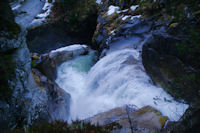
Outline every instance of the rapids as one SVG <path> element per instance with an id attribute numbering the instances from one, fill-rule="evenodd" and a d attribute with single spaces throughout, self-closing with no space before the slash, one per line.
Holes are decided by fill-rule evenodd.
<path id="1" fill-rule="evenodd" d="M 84 119 L 92 116 L 98 113 L 106 111 L 110 109 L 128 104 L 134 105 L 140 108 L 144 106 L 149 105 L 159 110 L 163 115 L 168 116 L 170 120 L 177 121 L 184 113 L 188 106 L 187 104 L 181 103 L 176 101 L 160 87 L 154 86 L 150 78 L 146 73 L 144 69 L 142 64 L 140 52 L 133 48 L 122 48 L 124 49 L 116 50 L 110 52 L 105 56 L 95 63 L 96 59 L 95 52 L 91 50 L 88 55 L 80 56 L 73 59 L 62 64 L 57 70 L 58 74 L 56 81 L 60 87 L 66 91 L 71 94 L 70 119 L 68 120 Z"/>

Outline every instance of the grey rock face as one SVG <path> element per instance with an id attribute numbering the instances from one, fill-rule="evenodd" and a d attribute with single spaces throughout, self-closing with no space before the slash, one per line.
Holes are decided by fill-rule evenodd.
<path id="1" fill-rule="evenodd" d="M 180 88 L 172 87 L 174 83 L 174 82 L 179 83 L 179 79 L 182 78 L 184 79 L 185 76 L 198 72 L 187 64 L 184 63 L 185 59 L 185 57 L 181 55 L 176 44 L 181 42 L 184 38 L 180 38 L 173 36 L 169 35 L 168 33 L 164 33 L 159 31 L 153 31 L 153 35 L 146 42 L 143 47 L 142 57 L 144 66 L 147 72 L 151 77 L 153 80 L 155 84 L 162 85 L 169 93 L 177 98 L 182 98 L 188 102 L 190 102 L 194 100 L 195 94 L 197 91 L 195 87 L 191 90 L 190 87 L 185 87 L 191 84 L 189 78 L 187 82 L 184 86 Z M 185 92 L 187 92 L 187 95 L 185 95 Z"/>
<path id="2" fill-rule="evenodd" d="M 4 46 L 4 52 L 12 50 L 10 54 L 12 60 L 15 64 L 14 68 L 13 68 L 15 72 L 15 77 L 9 79 L 9 89 L 13 90 L 12 91 L 12 94 L 8 101 L 2 101 L 1 104 L 1 108 L 4 110 L 1 110 L 0 114 L 1 122 L 3 123 L 7 123 L 5 127 L 3 128 L 9 127 L 14 128 L 17 126 L 31 125 L 33 122 L 43 120 L 48 118 L 47 107 L 46 109 L 48 99 L 47 98 L 46 92 L 39 89 L 36 85 L 33 79 L 33 77 L 31 71 L 31 63 L 30 54 L 28 49 L 26 46 L 25 32 L 22 32 L 17 40 L 13 41 L 9 41 L 11 40 L 4 38 L 0 40 L 6 40 L 6 45 L 10 45 L 8 47 Z M 9 115 L 4 115 L 7 114 Z"/>
<path id="3" fill-rule="evenodd" d="M 36 69 L 33 68 L 32 70 L 34 77 L 35 80 L 37 85 L 40 89 L 45 91 L 47 93 L 48 99 L 48 112 L 50 115 L 50 121 L 58 120 L 63 121 L 67 121 L 69 116 L 70 104 L 70 94 L 69 94 L 62 89 L 55 83 L 51 81 L 45 76 Z"/>

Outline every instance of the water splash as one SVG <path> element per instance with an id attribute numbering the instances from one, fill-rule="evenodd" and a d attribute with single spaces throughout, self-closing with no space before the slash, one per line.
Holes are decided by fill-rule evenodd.
<path id="1" fill-rule="evenodd" d="M 161 111 L 162 114 L 168 116 L 170 120 L 178 121 L 188 107 L 187 104 L 180 103 L 176 101 L 160 87 L 157 87 L 152 84 L 151 80 L 145 72 L 142 65 L 141 61 L 141 57 L 138 51 L 134 49 L 128 49 L 118 50 L 110 53 L 101 59 L 90 69 L 90 68 L 94 63 L 94 54 L 90 52 L 90 54 L 85 56 L 80 56 L 70 61 L 63 63 L 58 69 L 58 77 L 56 81 L 61 87 L 71 94 L 72 98 L 71 108 L 70 112 L 70 116 L 72 120 L 79 119 L 83 119 L 94 115 L 98 113 L 103 112 L 116 107 L 122 106 L 126 104 L 133 104 L 140 108 L 144 106 L 149 105 Z"/>

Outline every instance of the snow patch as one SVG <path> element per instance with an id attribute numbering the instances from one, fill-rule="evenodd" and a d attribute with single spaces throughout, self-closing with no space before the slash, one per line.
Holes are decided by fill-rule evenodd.
<path id="1" fill-rule="evenodd" d="M 49 57 L 52 58 L 53 58 L 60 55 L 61 53 L 61 55 L 66 54 L 69 52 L 72 52 L 73 54 L 73 56 L 77 56 L 81 54 L 82 54 L 87 51 L 88 46 L 85 45 L 75 44 L 73 45 L 72 45 L 64 47 L 54 50 L 53 50 L 49 53 Z"/>
<path id="2" fill-rule="evenodd" d="M 98 4 L 102 4 L 102 1 L 100 0 L 96 0 L 97 5 Z"/>
<path id="3" fill-rule="evenodd" d="M 74 51 L 80 49 L 84 49 L 88 47 L 87 45 L 73 44 L 75 45 L 72 45 L 64 47 L 54 50 L 53 49 L 50 53 L 60 52 L 67 51 Z"/>
<path id="4" fill-rule="evenodd" d="M 113 35 L 115 35 L 115 30 L 112 30 L 110 33 Z"/>
<path id="5" fill-rule="evenodd" d="M 135 15 L 137 16 L 132 16 L 131 19 L 132 20 L 136 18 L 140 18 L 142 16 L 140 15 Z"/>
<path id="6" fill-rule="evenodd" d="M 49 3 L 48 0 L 46 0 L 46 1 L 43 8 L 42 9 L 43 13 L 38 14 L 36 17 L 37 18 L 33 20 L 30 25 L 33 26 L 39 25 L 47 21 L 47 17 L 50 15 L 51 9 L 55 0 L 52 1 L 52 3 Z"/>
<path id="7" fill-rule="evenodd" d="M 107 15 L 111 15 L 116 12 L 120 9 L 119 6 L 115 6 L 111 5 L 111 7 L 110 5 L 107 13 Z"/>
<path id="8" fill-rule="evenodd" d="M 139 7 L 139 5 L 134 5 L 129 8 L 133 11 Z"/>
<path id="9" fill-rule="evenodd" d="M 132 17 L 130 15 L 126 15 L 123 17 L 122 18 L 123 21 L 126 20 L 126 19 Z"/>
<path id="10" fill-rule="evenodd" d="M 13 11 L 19 9 L 17 8 L 21 7 L 21 4 L 19 4 L 13 7 L 12 8 Z"/>
<path id="11" fill-rule="evenodd" d="M 118 14 L 122 12 L 124 13 L 128 11 L 130 9 L 123 9 L 125 10 L 117 11 L 116 11 Z"/>

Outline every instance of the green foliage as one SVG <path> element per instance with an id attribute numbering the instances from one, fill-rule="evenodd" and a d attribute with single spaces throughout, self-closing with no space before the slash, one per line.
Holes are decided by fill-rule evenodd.
<path id="1" fill-rule="evenodd" d="M 135 4 L 137 2 L 134 0 L 109 0 L 109 5 L 119 6 L 121 9 L 126 9 Z M 107 0 L 102 0 L 104 2 Z"/>
<path id="2" fill-rule="evenodd" d="M 8 54 L 0 54 L 0 100 L 7 101 L 8 101 L 13 91 L 11 88 L 10 83 L 9 85 L 9 80 L 10 80 L 15 77 L 15 71 L 16 65 L 12 60 L 12 56 Z"/>
<path id="3" fill-rule="evenodd" d="M 162 3 L 161 5 L 160 1 L 157 0 L 155 3 L 154 0 L 138 0 L 137 3 L 139 6 L 136 10 L 135 9 L 136 14 L 142 14 L 144 18 L 145 17 L 150 17 L 159 15 L 162 7 Z"/>
<path id="4" fill-rule="evenodd" d="M 187 26 L 186 29 L 189 30 L 188 37 L 188 41 L 184 41 L 184 40 L 180 43 L 178 43 L 176 44 L 178 49 L 180 53 L 181 54 L 185 57 L 188 64 L 192 64 L 192 66 L 200 68 L 200 56 L 199 58 L 200 52 L 200 29 L 199 29 L 193 25 L 191 26 Z"/>
<path id="5" fill-rule="evenodd" d="M 71 8 L 72 7 L 76 4 L 77 0 L 62 0 L 62 5 L 65 10 L 65 11 L 69 11 Z"/>
<path id="6" fill-rule="evenodd" d="M 158 17 L 158 18 L 166 20 L 166 19 L 170 20 L 174 22 L 179 22 L 190 19 L 194 19 L 199 20 L 199 7 L 200 1 L 194 0 L 156 0 L 157 1 L 151 0 L 137 0 L 136 3 L 139 4 L 139 8 L 137 8 L 135 12 L 144 16 L 142 17 Z"/>
<path id="7" fill-rule="evenodd" d="M 181 77 L 178 77 L 176 80 L 172 81 L 170 85 L 168 86 L 169 90 L 168 90 L 172 96 L 173 96 L 178 99 L 180 99 L 184 97 L 186 101 L 191 102 L 195 100 L 197 100 L 197 98 L 200 98 L 200 85 L 199 87 L 200 81 L 200 73 L 190 73 L 192 74 L 188 74 Z"/>
<path id="8" fill-rule="evenodd" d="M 14 16 L 8 2 L 5 0 L 1 0 L 0 3 L 0 13 L 1 11 L 0 16 L 0 36 L 3 36 L 8 38 L 9 39 L 17 38 L 19 33 L 20 33 L 21 30 L 19 25 L 14 22 Z"/>
<path id="9" fill-rule="evenodd" d="M 19 32 L 20 34 L 21 29 L 19 25 L 14 22 L 9 22 L 11 21 L 3 20 L 5 21 L 0 21 L 0 29 L 1 33 L 0 31 L 0 36 L 3 36 L 9 39 L 13 39 L 13 38 L 17 39 L 18 37 Z"/>
<path id="10" fill-rule="evenodd" d="M 63 21 L 67 24 L 71 26 L 66 30 L 71 32 L 76 33 L 80 32 L 80 30 L 87 31 L 87 29 L 91 29 L 91 26 L 96 25 L 97 11 L 97 6 L 95 1 L 93 0 L 63 0 L 59 3 L 60 2 L 53 4 L 57 6 L 54 6 L 54 7 L 57 11 L 61 10 L 63 12 L 58 14 L 60 15 L 58 16 L 63 16 L 60 14 L 64 14 L 63 17 Z"/>
<path id="11" fill-rule="evenodd" d="M 39 125 L 35 125 L 26 129 L 17 129 L 13 131 L 9 132 L 10 133 L 109 133 L 104 128 L 100 126 L 96 126 L 89 124 L 91 123 L 86 123 L 79 121 L 75 121 L 71 123 L 73 124 L 69 124 L 66 122 L 54 121 L 56 122 L 50 123 L 44 123 Z"/>
<path id="12" fill-rule="evenodd" d="M 36 65 L 35 60 L 32 60 L 31 63 L 31 67 L 34 68 L 38 65 L 37 64 Z"/>

